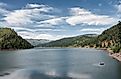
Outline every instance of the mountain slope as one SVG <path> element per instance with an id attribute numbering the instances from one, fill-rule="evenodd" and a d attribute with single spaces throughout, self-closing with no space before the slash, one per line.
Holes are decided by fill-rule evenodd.
<path id="1" fill-rule="evenodd" d="M 107 46 L 118 44 L 121 44 L 121 22 L 120 22 L 116 25 L 115 25 L 112 27 L 106 30 L 100 35 L 98 36 L 98 40 L 103 43 L 104 42 L 109 42 L 107 43 L 111 42 L 112 43 Z"/>
<path id="2" fill-rule="evenodd" d="M 32 48 L 33 46 L 28 42 L 20 36 L 18 36 L 16 32 L 13 30 L 9 28 L 0 28 L 0 49 L 23 49 Z"/>
<path id="3" fill-rule="evenodd" d="M 53 41 L 45 44 L 40 45 L 40 46 L 45 47 L 83 47 L 89 45 L 91 46 L 97 41 L 96 38 L 97 35 L 95 35 L 89 34 L 91 35 L 87 34 L 89 35 L 84 35 L 73 37 L 60 39 L 60 40 Z"/>
<path id="4" fill-rule="evenodd" d="M 44 44 L 40 45 L 43 47 L 93 47 L 98 48 L 96 47 L 101 48 L 108 48 L 112 50 L 116 53 L 116 52 L 120 52 L 121 50 L 121 22 L 120 22 L 116 25 L 115 25 L 112 27 L 102 32 L 102 34 L 98 36 L 94 35 L 90 35 L 90 34 L 80 36 L 68 38 L 64 38 L 59 40 L 54 41 Z"/>
<path id="5" fill-rule="evenodd" d="M 116 25 L 115 25 L 112 27 L 106 30 L 100 35 L 98 37 L 99 43 L 101 48 L 110 48 L 115 52 L 119 52 L 121 48 L 121 22 L 120 22 Z"/>

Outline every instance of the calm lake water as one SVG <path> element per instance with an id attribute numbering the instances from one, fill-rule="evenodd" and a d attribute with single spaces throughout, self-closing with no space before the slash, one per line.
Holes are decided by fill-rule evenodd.
<path id="1" fill-rule="evenodd" d="M 121 79 L 121 63 L 110 57 L 108 55 L 105 51 L 101 50 L 91 49 L 82 48 L 84 49 L 78 48 L 57 48 L 47 49 L 36 48 L 32 49 L 23 50 L 5 51 L 0 51 L 0 79 L 72 79 L 70 78 L 75 79 Z M 104 62 L 105 64 L 104 66 L 100 66 L 99 63 L 100 62 Z"/>

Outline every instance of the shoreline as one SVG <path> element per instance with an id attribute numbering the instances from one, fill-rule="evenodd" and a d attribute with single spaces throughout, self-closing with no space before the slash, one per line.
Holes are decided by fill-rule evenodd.
<path id="1" fill-rule="evenodd" d="M 113 58 L 114 59 L 119 60 L 117 61 L 121 62 L 121 54 L 119 53 L 112 53 L 114 54 L 109 53 L 109 56 Z"/>
<path id="2" fill-rule="evenodd" d="M 96 48 L 94 49 L 101 50 L 105 50 L 111 58 L 116 59 L 116 60 L 121 62 L 121 52 L 117 53 L 113 53 L 113 51 L 111 49 L 107 48 Z M 43 48 L 74 48 L 72 47 L 40 47 Z M 88 48 L 86 47 L 73 47 L 76 48 Z M 87 47 L 90 48 L 92 47 Z M 92 48 L 94 48 L 93 46 Z"/>
<path id="3" fill-rule="evenodd" d="M 121 62 L 121 54 L 119 53 L 115 53 L 113 54 L 109 54 L 110 58 L 111 56 L 112 58 L 117 60 Z"/>
<path id="4" fill-rule="evenodd" d="M 95 49 L 99 50 L 103 50 L 107 52 L 110 57 L 112 57 L 112 58 L 117 60 L 121 62 L 121 52 L 117 53 L 113 53 L 113 51 L 111 49 L 107 48 L 95 48 Z M 86 47 L 33 47 L 36 48 L 88 48 Z M 5 50 L 3 51 L 11 50 L 9 51 L 16 50 L 22 50 L 20 49 L 0 49 L 1 51 Z M 87 47 L 90 48 L 91 48 L 91 47 Z M 93 48 L 95 47 L 92 47 Z"/>
<path id="5" fill-rule="evenodd" d="M 120 62 L 121 62 L 121 52 L 117 53 L 114 53 L 111 49 L 105 48 L 100 48 L 101 50 L 105 50 L 111 58 L 115 59 Z"/>

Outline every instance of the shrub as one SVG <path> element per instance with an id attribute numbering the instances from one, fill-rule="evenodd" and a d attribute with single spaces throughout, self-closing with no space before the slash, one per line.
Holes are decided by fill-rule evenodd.
<path id="1" fill-rule="evenodd" d="M 121 46 L 117 45 L 116 45 L 112 47 L 113 52 L 115 53 L 119 53 L 121 48 Z"/>

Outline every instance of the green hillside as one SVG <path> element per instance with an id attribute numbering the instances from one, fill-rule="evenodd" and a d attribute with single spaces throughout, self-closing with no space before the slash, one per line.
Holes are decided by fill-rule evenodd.
<path id="1" fill-rule="evenodd" d="M 108 29 L 102 32 L 102 34 L 97 36 L 98 35 L 84 35 L 73 37 L 60 39 L 60 40 L 53 41 L 45 44 L 40 45 L 38 46 L 45 47 L 88 47 L 103 48 L 108 48 L 112 50 L 114 51 L 112 52 L 120 52 L 121 46 L 121 22 L 120 22 L 116 25 L 115 25 Z"/>
<path id="2" fill-rule="evenodd" d="M 98 42 L 96 38 L 97 38 L 97 35 L 92 35 L 94 34 L 90 35 L 92 34 L 88 35 L 84 35 L 73 37 L 60 39 L 60 40 L 53 41 L 45 44 L 40 45 L 38 46 L 47 47 L 83 47 L 89 45 L 91 47 L 92 45 L 92 48 L 96 41 L 97 42 Z"/>
<path id="3" fill-rule="evenodd" d="M 111 49 L 115 51 L 113 52 L 119 52 L 121 48 L 121 22 L 120 22 L 116 25 L 115 25 L 112 27 L 106 30 L 100 35 L 98 37 L 99 42 L 100 46 L 100 47 L 105 48 L 111 48 Z"/>
<path id="4" fill-rule="evenodd" d="M 23 49 L 32 48 L 33 46 L 28 42 L 20 36 L 18 36 L 16 32 L 13 30 L 9 28 L 0 28 L 0 49 Z"/>

